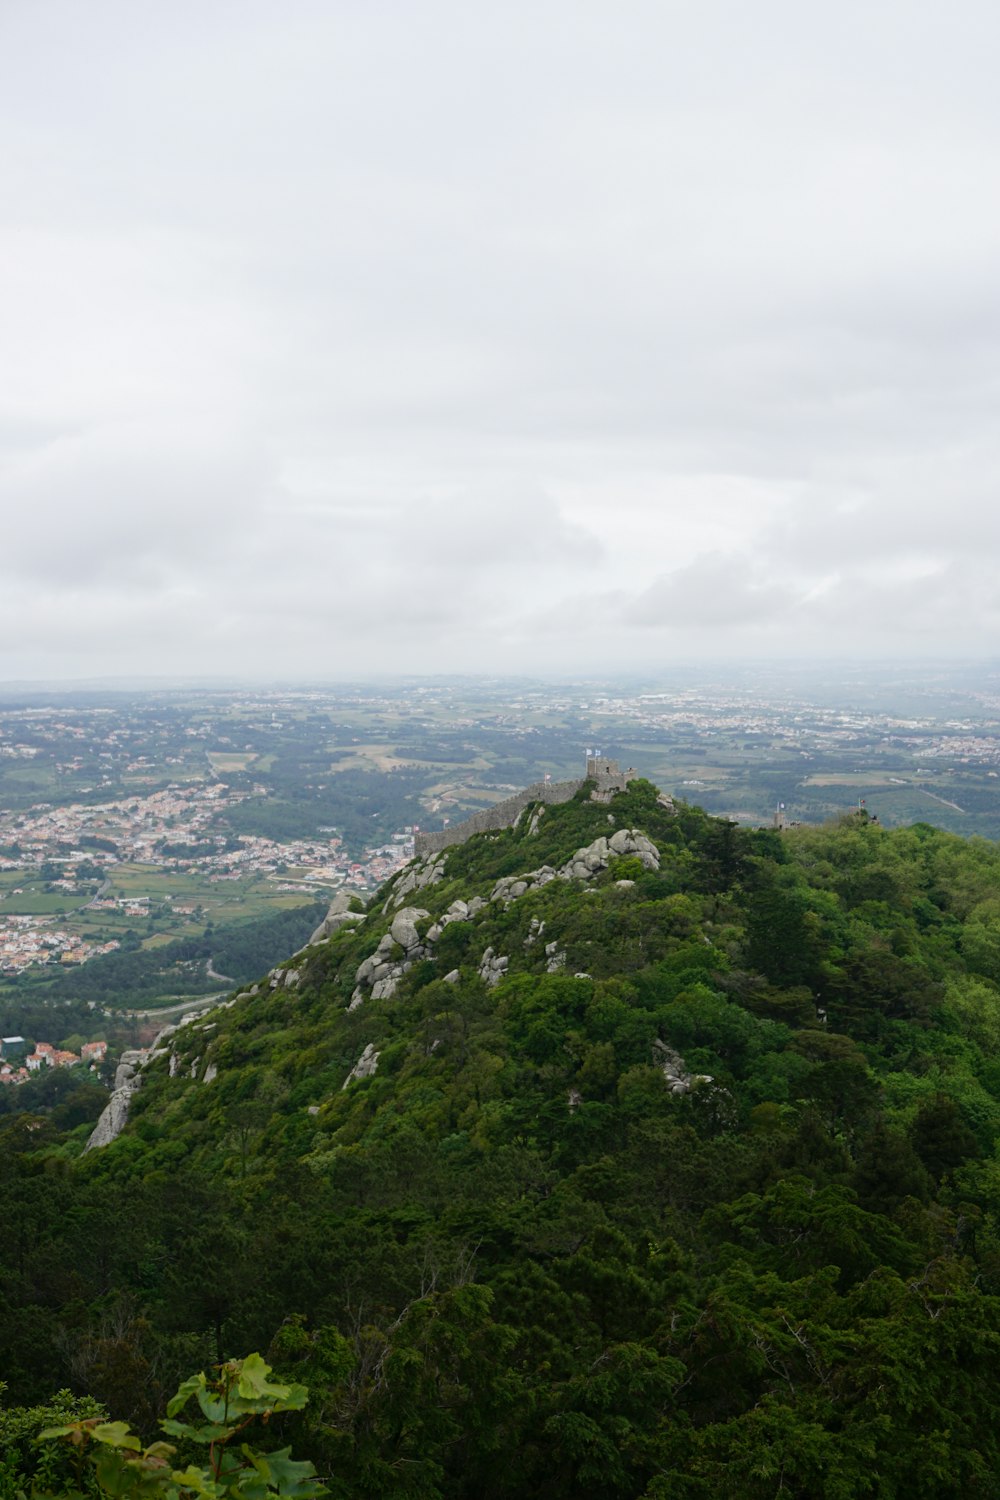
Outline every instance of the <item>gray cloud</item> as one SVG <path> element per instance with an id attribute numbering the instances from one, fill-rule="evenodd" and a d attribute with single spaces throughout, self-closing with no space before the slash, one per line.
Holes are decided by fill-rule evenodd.
<path id="1" fill-rule="evenodd" d="M 779 0 L 748 13 L 716 0 L 694 8 L 631 0 L 612 12 L 587 0 L 502 7 L 245 3 L 138 9 L 120 0 L 11 4 L 0 14 L 0 627 L 0 672 L 331 670 L 347 651 L 355 668 L 565 665 L 684 652 L 993 650 L 1000 447 L 994 433 L 1000 350 L 1000 201 L 993 190 L 1000 124 L 993 70 L 1000 16 L 985 0 L 970 0 L 959 27 L 936 6 L 852 1 L 827 14 Z"/>
<path id="2" fill-rule="evenodd" d="M 759 574 L 753 560 L 738 556 L 716 556 L 697 557 L 691 564 L 658 578 L 626 607 L 623 613 L 624 623 L 645 626 L 719 629 L 731 627 L 744 629 L 770 624 L 790 614 L 797 602 L 794 595 L 778 583 Z"/>

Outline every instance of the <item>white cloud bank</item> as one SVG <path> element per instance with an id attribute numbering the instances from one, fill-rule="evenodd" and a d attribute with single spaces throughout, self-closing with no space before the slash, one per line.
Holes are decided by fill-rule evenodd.
<path id="1" fill-rule="evenodd" d="M 605 667 L 703 655 L 997 652 L 1000 440 L 995 417 L 1000 389 L 1000 102 L 993 75 L 1000 11 L 974 0 L 956 17 L 929 3 L 738 6 L 556 0 L 551 5 L 186 3 L 166 7 L 11 0 L 0 24 L 0 677 L 186 672 L 340 676 L 370 671 Z"/>

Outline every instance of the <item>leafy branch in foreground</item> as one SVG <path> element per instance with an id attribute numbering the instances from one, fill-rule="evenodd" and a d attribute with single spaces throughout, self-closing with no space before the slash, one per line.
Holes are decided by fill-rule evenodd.
<path id="1" fill-rule="evenodd" d="M 183 1469 L 174 1468 L 176 1446 L 160 1440 L 144 1448 L 127 1424 L 91 1417 L 47 1428 L 39 1435 L 38 1442 L 60 1439 L 74 1449 L 77 1487 L 62 1496 L 82 1496 L 96 1485 L 99 1495 L 122 1499 L 181 1500 L 198 1495 L 214 1500 L 265 1500 L 274 1495 L 296 1500 L 313 1500 L 326 1493 L 311 1462 L 291 1460 L 289 1448 L 263 1454 L 238 1439 L 257 1418 L 266 1424 L 273 1414 L 303 1409 L 309 1397 L 303 1385 L 286 1385 L 271 1381 L 271 1368 L 257 1353 L 221 1365 L 212 1380 L 202 1372 L 186 1380 L 168 1404 L 168 1417 L 161 1425 L 167 1435 L 208 1450 L 206 1465 L 191 1462 Z M 194 1397 L 201 1414 L 192 1422 L 176 1419 Z"/>

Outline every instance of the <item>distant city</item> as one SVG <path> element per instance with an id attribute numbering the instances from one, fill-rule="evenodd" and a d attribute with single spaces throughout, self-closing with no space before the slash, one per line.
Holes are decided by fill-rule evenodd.
<path id="1" fill-rule="evenodd" d="M 143 1004 L 166 1005 L 180 993 L 224 987 L 233 978 L 211 955 L 217 949 L 232 953 L 262 920 L 311 908 L 343 889 L 364 899 L 412 855 L 414 830 L 440 830 L 536 781 L 579 776 L 584 749 L 603 750 L 677 796 L 744 824 L 768 823 L 780 807 L 783 820 L 822 822 L 863 801 L 887 825 L 926 820 L 965 834 L 1000 837 L 1000 671 L 986 664 L 903 668 L 743 669 L 724 677 L 685 668 L 656 681 L 553 683 L 475 679 L 227 690 L 9 687 L 0 691 L 0 1001 L 39 997 L 44 976 L 104 965 L 125 949 L 144 955 Z M 195 939 L 208 956 L 179 963 L 177 943 Z M 171 959 L 159 988 L 147 975 L 160 950 Z"/>

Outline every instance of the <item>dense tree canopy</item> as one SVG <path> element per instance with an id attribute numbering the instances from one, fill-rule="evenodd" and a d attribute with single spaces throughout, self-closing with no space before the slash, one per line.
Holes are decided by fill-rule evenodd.
<path id="1" fill-rule="evenodd" d="M 428 913 L 395 991 L 376 1000 L 355 977 L 390 929 L 394 885 L 376 897 L 365 921 L 309 951 L 297 985 L 280 985 L 181 1030 L 148 1071 L 126 1132 L 104 1151 L 78 1156 L 90 1125 L 22 1115 L 0 1128 L 6 1232 L 0 1245 L 1 1329 L 10 1400 L 41 1403 L 69 1384 L 151 1439 L 167 1393 L 187 1370 L 258 1347 L 313 1394 L 306 1410 L 282 1419 L 296 1454 L 312 1460 L 335 1496 L 480 1497 L 879 1497 L 1000 1496 L 1000 1403 L 994 1377 L 1000 1344 L 1000 1061 L 1000 849 L 919 826 L 890 832 L 858 815 L 826 828 L 752 833 L 658 798 L 640 781 L 606 805 L 576 800 L 450 850 L 440 880 L 401 898 Z M 626 855 L 584 881 L 556 878 L 507 900 L 492 899 L 497 879 L 567 862 L 575 850 L 619 829 L 643 829 L 659 849 L 658 870 Z M 496 984 L 481 977 L 487 949 L 508 960 Z M 379 1053 L 374 1076 L 348 1080 L 367 1047 Z M 483 907 L 442 927 L 440 917 L 478 895 Z"/>

